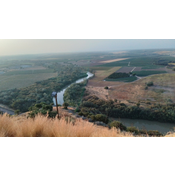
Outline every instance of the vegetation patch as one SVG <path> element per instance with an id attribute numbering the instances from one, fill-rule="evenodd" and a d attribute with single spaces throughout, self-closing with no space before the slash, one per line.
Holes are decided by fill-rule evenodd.
<path id="1" fill-rule="evenodd" d="M 79 106 L 84 95 L 85 89 L 86 91 L 85 87 L 87 83 L 87 80 L 86 80 L 82 83 L 77 83 L 72 85 L 68 88 L 66 90 L 64 94 L 64 102 L 68 103 L 71 106 L 75 107 Z"/>
<path id="2" fill-rule="evenodd" d="M 114 79 L 123 78 L 130 77 L 130 74 L 126 73 L 114 73 L 109 76 L 107 77 L 110 79 Z"/>
<path id="3" fill-rule="evenodd" d="M 133 71 L 133 73 L 134 73 L 138 76 L 142 76 L 140 77 L 144 76 L 147 76 L 156 74 L 160 74 L 167 73 L 166 71 Z"/>
<path id="4" fill-rule="evenodd" d="M 57 77 L 48 79 L 43 81 L 39 81 L 32 85 L 24 88 L 16 89 L 12 89 L 8 90 L 0 91 L 0 103 L 3 104 L 7 105 L 16 110 L 21 110 L 19 111 L 24 112 L 28 111 L 29 107 L 35 105 L 35 104 L 43 102 L 49 105 L 53 102 L 53 100 L 50 94 L 54 91 L 58 92 L 68 85 L 80 78 L 86 77 L 87 75 L 82 68 L 71 65 L 68 66 L 63 66 L 59 69 L 59 73 Z M 56 66 L 55 64 L 54 67 Z"/>
<path id="5" fill-rule="evenodd" d="M 104 100 L 100 99 L 95 96 L 88 96 L 84 98 L 84 102 L 83 103 L 80 107 L 80 111 L 81 115 L 83 115 L 87 117 L 93 115 L 99 114 L 103 114 L 111 118 L 122 118 L 137 119 L 141 119 L 155 121 L 164 122 L 175 123 L 175 106 L 174 104 L 164 105 L 160 105 L 152 104 L 150 107 L 146 108 L 140 107 L 140 105 L 132 106 L 127 106 L 126 104 L 111 100 Z M 84 103 L 89 104 L 91 105 L 83 105 Z"/>
<path id="6" fill-rule="evenodd" d="M 132 82 L 138 79 L 134 76 L 130 77 L 123 78 L 113 79 L 108 79 L 108 78 L 104 80 L 109 81 L 113 81 L 126 82 Z"/>

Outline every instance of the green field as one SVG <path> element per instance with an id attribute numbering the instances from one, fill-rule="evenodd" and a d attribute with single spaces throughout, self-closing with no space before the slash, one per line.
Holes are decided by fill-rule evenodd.
<path id="1" fill-rule="evenodd" d="M 4 76 L 15 75 L 30 74 L 35 74 L 50 73 L 54 73 L 54 70 L 52 69 L 45 69 L 41 70 L 21 70 L 13 71 L 5 72 L 7 73 L 3 74 Z"/>
<path id="2" fill-rule="evenodd" d="M 0 75 L 0 91 L 5 90 L 16 88 L 21 88 L 29 86 L 33 84 L 38 81 L 46 80 L 50 78 L 56 77 L 57 75 L 57 73 L 36 73 L 32 74 L 27 74 L 11 75 Z"/>
<path id="3" fill-rule="evenodd" d="M 118 61 L 110 63 L 102 64 L 97 67 L 109 67 L 118 66 L 125 67 L 127 66 L 132 67 L 142 67 L 142 69 L 156 69 L 165 67 L 165 65 L 160 65 L 163 63 L 167 63 L 168 65 L 168 62 L 172 61 L 172 62 L 174 61 L 175 63 L 175 57 L 168 56 L 164 57 L 156 55 L 152 54 L 154 55 L 146 56 L 136 56 L 130 57 L 132 56 L 128 57 L 130 56 L 128 55 L 125 56 L 130 58 L 126 60 Z"/>
<path id="4" fill-rule="evenodd" d="M 156 74 L 160 74 L 167 73 L 166 71 L 134 71 L 133 73 L 134 73 L 138 76 L 142 76 L 140 77 L 144 76 L 147 76 Z"/>
<path id="5" fill-rule="evenodd" d="M 136 80 L 137 80 L 137 78 L 133 76 L 133 77 L 117 78 L 118 79 L 108 79 L 108 78 L 104 80 L 109 81 L 113 81 L 126 82 L 132 82 Z"/>

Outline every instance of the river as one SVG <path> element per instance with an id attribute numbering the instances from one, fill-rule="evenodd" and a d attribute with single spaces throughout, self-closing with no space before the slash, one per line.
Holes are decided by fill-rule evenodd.
<path id="1" fill-rule="evenodd" d="M 124 125 L 129 126 L 134 126 L 138 128 L 139 129 L 153 130 L 157 130 L 162 133 L 164 134 L 170 131 L 174 131 L 175 124 L 169 123 L 162 123 L 154 121 L 141 120 L 135 119 L 125 119 L 121 118 L 123 119 L 114 119 L 117 120 L 123 123 Z M 80 83 L 84 81 L 85 79 L 89 79 L 89 78 L 93 77 L 93 74 L 89 72 L 87 72 L 88 77 L 82 78 L 72 83 L 66 87 L 61 91 L 57 93 L 57 98 L 58 104 L 61 104 L 61 106 L 64 102 L 64 98 L 63 100 L 65 90 L 71 85 L 75 83 Z M 53 99 L 54 103 L 55 105 L 55 99 Z"/>
<path id="2" fill-rule="evenodd" d="M 163 134 L 165 134 L 170 131 L 174 131 L 175 124 L 169 123 L 163 123 L 155 121 L 151 121 L 138 119 L 133 119 L 117 118 L 112 118 L 115 120 L 119 121 L 124 124 L 124 125 L 128 127 L 130 126 L 134 126 L 139 129 L 153 130 L 157 130 Z"/>
<path id="3" fill-rule="evenodd" d="M 89 72 L 87 72 L 87 74 L 88 76 L 84 78 L 79 79 L 76 81 L 65 87 L 64 89 L 57 93 L 57 98 L 58 104 L 62 104 L 61 105 L 64 103 L 64 94 L 65 90 L 73 84 L 76 83 L 80 83 L 87 79 L 91 78 L 91 76 L 92 78 L 94 74 L 93 74 Z M 56 98 L 53 98 L 54 104 L 56 104 L 55 99 Z"/>

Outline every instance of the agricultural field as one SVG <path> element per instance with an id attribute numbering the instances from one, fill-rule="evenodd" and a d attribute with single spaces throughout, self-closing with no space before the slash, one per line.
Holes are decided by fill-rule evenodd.
<path id="1" fill-rule="evenodd" d="M 138 76 L 143 77 L 156 74 L 160 74 L 167 73 L 166 71 L 133 71 L 133 73 L 134 73 Z"/>
<path id="2" fill-rule="evenodd" d="M 36 82 L 46 80 L 50 78 L 56 77 L 57 75 L 57 73 L 34 73 L 32 74 L 16 74 L 12 75 L 14 74 L 8 75 L 0 75 L 0 91 L 2 90 L 6 90 L 14 88 L 21 88 L 29 86 L 35 83 Z"/>
<path id="3" fill-rule="evenodd" d="M 164 74 L 158 75 L 159 74 L 155 75 L 149 76 L 134 82 L 133 83 L 125 84 L 115 87 L 111 87 L 109 91 L 109 94 L 112 99 L 118 99 L 122 101 L 129 101 L 136 102 L 140 101 L 144 105 L 158 103 L 162 104 L 173 103 L 175 102 L 175 95 L 174 97 L 175 89 L 175 74 Z M 149 82 L 153 82 L 153 86 L 146 88 L 146 84 Z"/>
<path id="4" fill-rule="evenodd" d="M 116 70 L 116 73 L 128 73 L 132 72 L 135 68 L 136 67 L 124 67 L 120 68 L 117 72 Z"/>
<path id="5" fill-rule="evenodd" d="M 48 79 L 56 77 L 58 82 L 65 83 L 61 75 L 66 75 L 66 71 L 78 73 L 77 69 L 82 69 L 85 71 L 91 71 L 95 76 L 88 81 L 87 89 L 88 87 L 90 92 L 101 94 L 105 94 L 102 98 L 117 98 L 121 100 L 131 100 L 135 101 L 149 99 L 150 101 L 154 101 L 158 100 L 159 102 L 165 98 L 173 101 L 173 98 L 168 96 L 173 92 L 173 87 L 168 87 L 170 92 L 168 92 L 165 85 L 161 87 L 160 82 L 157 84 L 158 77 L 164 77 L 167 75 L 170 77 L 175 75 L 175 71 L 173 71 L 175 64 L 174 50 L 157 50 L 150 50 L 121 51 L 101 52 L 97 52 L 58 54 L 48 54 L 28 55 L 14 56 L 0 57 L 0 91 L 15 88 L 23 88 Z M 116 79 L 106 79 L 115 72 L 120 73 L 134 73 L 138 76 L 125 77 Z M 146 91 L 144 81 L 150 81 L 151 77 L 157 77 L 153 82 L 155 83 L 153 87 L 149 87 Z M 167 78 L 167 84 L 175 80 Z M 110 88 L 107 91 L 102 89 L 107 86 Z M 64 78 L 68 79 L 70 78 L 65 76 Z"/>
<path id="6" fill-rule="evenodd" d="M 123 78 L 111 79 L 110 78 L 104 79 L 109 82 L 109 81 L 113 81 L 124 82 L 132 82 L 137 80 L 138 79 L 134 76 L 130 77 L 125 77 Z"/>
<path id="7" fill-rule="evenodd" d="M 142 50 L 138 51 L 130 51 L 124 52 L 117 54 L 112 53 L 107 57 L 103 57 L 103 60 L 97 60 L 95 65 L 92 64 L 90 68 L 95 73 L 95 77 L 89 81 L 88 86 L 88 92 L 95 95 L 95 91 L 98 97 L 109 97 L 106 99 L 117 99 L 121 101 L 132 105 L 137 103 L 139 101 L 141 102 L 141 106 L 149 105 L 151 103 L 171 103 L 175 102 L 175 98 L 173 94 L 175 90 L 175 84 L 173 83 L 175 79 L 175 72 L 172 70 L 175 66 L 175 58 L 173 55 L 175 52 L 174 50 L 163 51 L 159 50 Z M 136 74 L 136 76 L 127 77 L 114 79 L 106 78 L 115 73 L 112 71 L 114 67 L 118 67 L 118 69 L 114 72 L 118 73 L 129 73 Z M 150 81 L 153 81 L 154 85 L 151 87 L 146 88 L 146 84 Z M 108 95 L 106 95 L 106 91 L 101 90 L 106 86 L 109 87 L 108 91 Z M 107 74 L 111 72 L 111 74 Z"/>
<path id="8" fill-rule="evenodd" d="M 121 68 L 119 67 L 113 67 L 113 68 L 101 70 L 96 70 L 94 73 L 94 78 L 89 80 L 88 82 L 88 86 L 94 86 L 103 87 L 107 85 L 115 85 L 119 83 L 115 82 L 106 82 L 105 79 L 106 78 L 110 75 L 115 72 L 119 69 Z"/>

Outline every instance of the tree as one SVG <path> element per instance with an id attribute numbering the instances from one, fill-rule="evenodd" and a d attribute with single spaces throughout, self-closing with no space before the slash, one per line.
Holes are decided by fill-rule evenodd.
<path id="1" fill-rule="evenodd" d="M 66 108 L 70 105 L 69 104 L 65 102 L 64 104 L 63 102 L 63 105 L 64 109 L 68 109 Z"/>
<path id="2" fill-rule="evenodd" d="M 109 89 L 107 85 L 104 89 Z"/>
<path id="3" fill-rule="evenodd" d="M 18 115 L 20 114 L 20 110 L 15 110 L 15 114 Z"/>
<path id="4" fill-rule="evenodd" d="M 127 127 L 122 124 L 122 123 L 118 121 L 114 121 L 110 123 L 109 126 L 110 128 L 114 127 L 121 130 L 122 131 L 127 129 Z"/>

